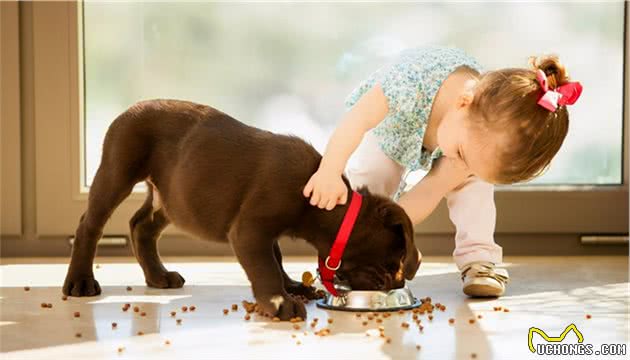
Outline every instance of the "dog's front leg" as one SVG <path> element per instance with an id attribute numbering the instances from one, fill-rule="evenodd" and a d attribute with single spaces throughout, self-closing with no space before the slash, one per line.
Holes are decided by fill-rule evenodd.
<path id="1" fill-rule="evenodd" d="M 304 319 L 307 314 L 303 303 L 292 298 L 284 289 L 282 272 L 274 256 L 273 245 L 275 241 L 274 235 L 264 233 L 260 227 L 240 224 L 232 227 L 228 236 L 239 262 L 245 271 L 252 285 L 254 297 L 264 313 L 268 315 L 277 317 L 284 321 L 298 316 Z"/>

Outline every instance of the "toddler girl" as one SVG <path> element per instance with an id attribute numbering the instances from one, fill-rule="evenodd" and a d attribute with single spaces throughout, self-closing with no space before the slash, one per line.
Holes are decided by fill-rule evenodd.
<path id="1" fill-rule="evenodd" d="M 436 207 L 442 198 L 446 198 L 450 217 L 456 228 L 454 259 L 461 273 L 464 293 L 470 296 L 502 296 L 509 277 L 506 270 L 494 267 L 502 261 L 502 249 L 494 241 L 496 211 L 494 201 L 494 184 L 510 184 L 530 180 L 543 172 L 558 151 L 567 133 L 569 117 L 566 105 L 575 103 L 581 92 L 580 83 L 570 83 L 565 69 L 556 56 L 530 57 L 530 69 L 510 68 L 485 72 L 477 61 L 459 48 L 428 46 L 403 51 L 393 63 L 377 71 L 352 92 L 346 102 L 349 109 L 330 139 L 318 170 L 312 176 L 304 188 L 304 196 L 310 197 L 310 204 L 329 210 L 346 202 L 348 193 L 340 175 L 345 171 L 353 187 L 367 186 L 371 192 L 394 198 L 407 213 L 415 225 L 422 222 Z M 403 193 L 407 173 L 419 169 L 429 172 L 408 192 Z"/>

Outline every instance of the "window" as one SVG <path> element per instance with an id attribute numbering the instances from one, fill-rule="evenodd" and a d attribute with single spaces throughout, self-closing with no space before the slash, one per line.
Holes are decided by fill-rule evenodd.
<path id="1" fill-rule="evenodd" d="M 296 134 L 308 140 L 321 152 L 344 111 L 343 100 L 358 82 L 402 49 L 425 44 L 442 44 L 460 47 L 475 57 L 489 70 L 504 67 L 526 67 L 528 55 L 550 52 L 558 54 L 573 78 L 582 82 L 586 90 L 579 102 L 570 108 L 571 122 L 569 134 L 547 173 L 532 183 L 539 184 L 620 184 L 622 180 L 623 65 L 624 31 L 623 3 L 494 3 L 490 6 L 483 3 L 196 3 L 91 3 L 84 3 L 84 28 L 86 163 L 85 183 L 89 185 L 99 163 L 102 140 L 108 126 L 116 116 L 138 100 L 153 98 L 178 98 L 204 103 L 223 110 L 243 122 L 273 131 Z"/>

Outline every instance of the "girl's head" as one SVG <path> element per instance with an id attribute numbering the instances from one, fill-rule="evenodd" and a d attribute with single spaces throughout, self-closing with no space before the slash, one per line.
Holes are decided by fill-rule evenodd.
<path id="1" fill-rule="evenodd" d="M 510 68 L 487 72 L 466 83 L 466 89 L 457 99 L 455 108 L 445 116 L 438 129 L 438 141 L 446 156 L 463 160 L 471 172 L 486 181 L 497 184 L 509 184 L 527 181 L 539 176 L 545 171 L 560 148 L 567 134 L 569 122 L 569 115 L 565 105 L 559 106 L 555 111 L 551 111 L 537 104 L 544 92 L 537 78 L 537 73 L 539 69 L 545 73 L 550 91 L 570 81 L 565 68 L 555 56 L 530 57 L 530 69 Z"/>

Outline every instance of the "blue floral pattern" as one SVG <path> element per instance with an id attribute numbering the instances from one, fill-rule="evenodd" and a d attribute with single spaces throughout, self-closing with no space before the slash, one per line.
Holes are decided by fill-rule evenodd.
<path id="1" fill-rule="evenodd" d="M 423 140 L 434 98 L 444 80 L 459 66 L 466 66 L 481 73 L 483 69 L 477 61 L 462 50 L 454 47 L 432 46 L 425 46 L 402 51 L 393 63 L 378 70 L 361 83 L 349 96 L 345 103 L 348 108 L 352 107 L 363 95 L 377 83 L 381 85 L 388 102 L 389 112 L 380 124 L 372 130 L 374 134 L 379 140 L 379 144 L 384 153 L 410 171 L 421 169 L 429 171 L 434 160 L 442 156 L 442 150 L 438 147 L 431 154 L 422 148 Z"/>

